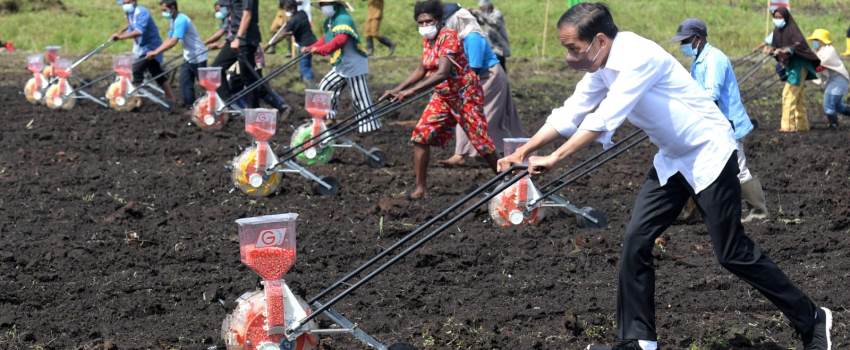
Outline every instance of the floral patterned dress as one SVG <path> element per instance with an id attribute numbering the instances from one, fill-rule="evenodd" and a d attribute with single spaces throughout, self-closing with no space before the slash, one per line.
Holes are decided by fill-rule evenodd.
<path id="1" fill-rule="evenodd" d="M 426 70 L 426 76 L 435 73 L 438 69 L 440 57 L 448 57 L 453 65 L 449 78 L 435 86 L 435 91 L 412 134 L 411 141 L 421 144 L 444 146 L 454 135 L 454 127 L 459 124 L 466 133 L 473 147 L 482 155 L 493 153 L 496 149 L 487 132 L 487 122 L 483 112 L 484 96 L 478 76 L 469 68 L 462 44 L 456 31 L 446 28 L 442 28 L 433 44 L 428 39 L 423 39 L 423 48 L 422 63 Z"/>

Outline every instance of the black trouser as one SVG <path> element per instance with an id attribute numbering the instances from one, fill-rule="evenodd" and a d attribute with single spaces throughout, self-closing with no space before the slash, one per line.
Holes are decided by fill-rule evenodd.
<path id="1" fill-rule="evenodd" d="M 196 98 L 194 86 L 195 86 L 195 82 L 198 78 L 198 72 L 199 68 L 207 67 L 207 62 L 194 63 L 184 62 L 180 68 L 180 89 L 183 103 L 183 107 L 188 108 L 192 107 Z"/>
<path id="2" fill-rule="evenodd" d="M 252 44 L 242 44 L 237 52 L 230 48 L 230 41 L 228 41 L 219 53 L 212 66 L 221 67 L 222 71 L 222 77 L 226 77 L 226 73 L 230 66 L 238 62 L 240 65 L 240 76 L 246 87 L 257 81 L 259 77 L 255 70 L 256 64 L 255 57 L 257 46 Z M 265 85 L 262 85 L 246 96 L 246 102 L 249 108 L 257 108 L 259 105 L 259 99 L 264 97 L 268 92 Z M 235 91 L 231 91 L 230 87 L 226 79 L 222 79 L 222 83 L 218 90 L 219 95 L 225 100 L 228 100 Z"/>
<path id="3" fill-rule="evenodd" d="M 618 335 L 620 339 L 656 340 L 654 295 L 655 291 L 655 274 L 651 254 L 655 240 L 676 218 L 689 198 L 693 196 L 708 229 L 717 259 L 722 266 L 755 288 L 780 309 L 798 331 L 808 331 L 814 328 L 816 305 L 793 284 L 774 262 L 770 260 L 751 239 L 746 236 L 740 220 L 741 210 L 741 189 L 737 175 L 738 171 L 737 152 L 730 157 L 720 175 L 709 187 L 695 195 L 691 187 L 680 173 L 672 176 L 664 186 L 660 185 L 656 169 L 652 169 L 638 194 L 623 242 L 620 265 L 618 299 Z"/>
<path id="4" fill-rule="evenodd" d="M 144 83 L 144 75 L 146 71 L 150 73 L 151 77 L 155 77 L 161 75 L 164 71 L 160 62 L 155 59 L 146 59 L 142 58 L 136 60 L 132 67 L 132 73 L 133 77 L 132 84 L 137 85 Z M 167 82 L 167 78 L 164 74 L 156 79 L 156 83 L 163 87 Z"/>
<path id="5" fill-rule="evenodd" d="M 506 66 L 506 58 L 505 56 L 497 55 L 497 57 L 503 69 L 507 74 L 508 70 Z"/>

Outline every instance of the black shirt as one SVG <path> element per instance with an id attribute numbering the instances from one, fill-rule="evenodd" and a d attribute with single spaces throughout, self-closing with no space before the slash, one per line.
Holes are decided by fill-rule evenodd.
<path id="1" fill-rule="evenodd" d="M 297 44 L 302 47 L 313 45 L 317 40 L 312 31 L 308 16 L 303 10 L 299 10 L 293 15 L 285 25 L 284 32 L 291 32 Z"/>
<path id="2" fill-rule="evenodd" d="M 234 37 L 237 35 L 244 11 L 246 10 L 252 13 L 251 19 L 244 37 L 245 44 L 259 45 L 261 38 L 258 22 L 259 18 L 258 5 L 259 0 L 230 0 L 229 14 L 230 18 L 230 32 Z"/>

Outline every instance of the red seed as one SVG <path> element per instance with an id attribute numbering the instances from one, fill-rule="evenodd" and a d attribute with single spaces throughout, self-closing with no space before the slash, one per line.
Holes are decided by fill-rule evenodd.
<path id="1" fill-rule="evenodd" d="M 285 326 L 284 317 L 284 312 L 283 291 L 280 283 L 271 282 L 273 283 L 266 283 L 264 289 L 267 308 L 267 319 L 270 327 Z"/>
<path id="2" fill-rule="evenodd" d="M 292 249 L 286 249 L 279 247 L 265 247 L 257 248 L 254 246 L 246 246 L 246 259 L 244 263 L 255 271 L 265 280 L 276 280 L 281 279 L 289 270 L 294 265 L 296 257 L 296 252 Z"/>

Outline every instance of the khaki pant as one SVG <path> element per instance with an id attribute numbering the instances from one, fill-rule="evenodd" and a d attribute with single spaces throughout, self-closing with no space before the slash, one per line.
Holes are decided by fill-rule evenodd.
<path id="1" fill-rule="evenodd" d="M 792 132 L 807 131 L 810 129 L 806 111 L 804 93 L 804 87 L 807 74 L 807 70 L 802 67 L 800 75 L 800 84 L 796 86 L 786 83 L 782 95 L 782 114 L 780 132 Z"/>

